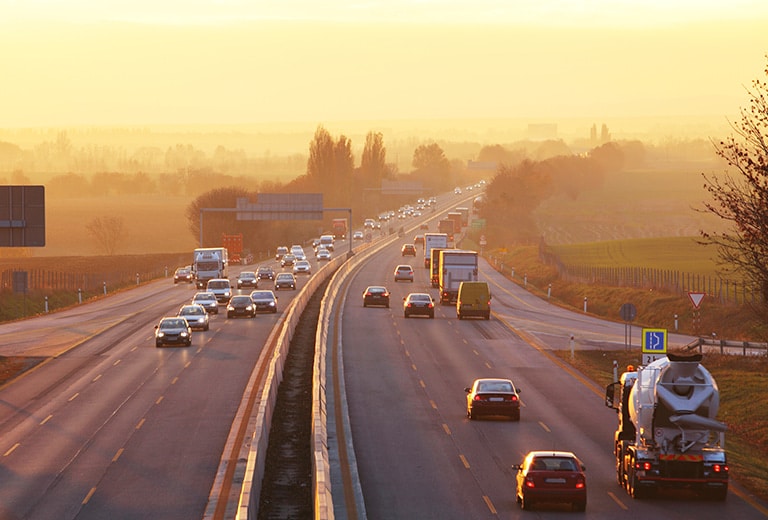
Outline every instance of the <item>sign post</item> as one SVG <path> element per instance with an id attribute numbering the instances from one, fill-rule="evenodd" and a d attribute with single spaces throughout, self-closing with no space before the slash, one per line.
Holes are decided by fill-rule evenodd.
<path id="1" fill-rule="evenodd" d="M 642 365 L 647 365 L 658 359 L 666 356 L 667 350 L 667 329 L 648 329 L 644 328 L 642 335 Z"/>

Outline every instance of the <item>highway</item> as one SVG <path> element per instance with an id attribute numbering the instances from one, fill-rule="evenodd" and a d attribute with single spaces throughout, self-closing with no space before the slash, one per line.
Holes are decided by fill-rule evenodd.
<path id="1" fill-rule="evenodd" d="M 0 341 L 5 351 L 22 348 L 37 355 L 56 356 L 0 390 L 0 519 L 202 518 L 228 434 L 248 380 L 265 342 L 282 314 L 259 314 L 253 319 L 227 319 L 224 305 L 211 319 L 210 331 L 194 332 L 192 347 L 154 347 L 154 326 L 163 315 L 174 315 L 180 306 L 190 300 L 196 290 L 189 284 L 174 285 L 169 278 L 65 311 L 0 326 Z M 279 307 L 284 310 L 293 297 L 294 291 L 278 291 Z M 239 267 L 229 272 L 234 281 Z M 298 276 L 300 287 L 306 277 Z"/>
<path id="2" fill-rule="evenodd" d="M 691 519 L 766 518 L 766 507 L 745 501 L 743 493 L 732 486 L 727 502 L 709 502 L 686 492 L 664 493 L 652 500 L 633 500 L 616 482 L 615 462 L 612 451 L 616 414 L 603 403 L 603 390 L 556 360 L 548 349 L 569 349 L 574 335 L 574 348 L 603 348 L 609 357 L 611 349 L 624 349 L 624 324 L 607 322 L 552 306 L 505 279 L 483 261 L 479 277 L 489 281 L 493 291 L 492 320 L 457 320 L 454 307 L 438 305 L 435 318 L 403 318 L 402 299 L 408 292 L 438 292 L 429 286 L 427 270 L 419 267 L 420 257 L 400 257 L 400 240 L 355 272 L 343 308 L 342 334 L 343 368 L 352 440 L 366 516 L 372 519 L 560 518 L 569 507 L 543 507 L 532 514 L 521 510 L 514 500 L 515 471 L 511 465 L 520 463 L 525 453 L 534 449 L 574 451 L 587 466 L 588 490 L 587 512 L 579 516 L 598 519 L 633 518 Z M 464 389 L 477 377 L 511 377 L 522 391 L 521 422 L 494 419 L 471 421 L 466 417 Z M 361 295 L 366 285 L 386 285 L 392 293 L 392 308 L 362 307 Z M 415 269 L 415 283 L 393 282 L 392 271 L 396 264 L 411 262 Z M 336 518 L 348 518 L 338 489 L 334 494 Z M 670 335 L 670 346 L 687 344 L 692 338 Z M 639 330 L 634 329 L 634 346 L 639 347 Z"/>

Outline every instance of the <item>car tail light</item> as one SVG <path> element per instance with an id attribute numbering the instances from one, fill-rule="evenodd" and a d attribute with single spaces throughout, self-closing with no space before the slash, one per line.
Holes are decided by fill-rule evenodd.
<path id="1" fill-rule="evenodd" d="M 536 486 L 532 477 L 528 476 L 527 478 L 526 476 L 524 483 L 525 487 L 529 488 L 533 488 Z"/>
<path id="2" fill-rule="evenodd" d="M 729 470 L 728 465 L 714 464 L 712 468 L 713 472 L 718 473 L 727 473 Z"/>
<path id="3" fill-rule="evenodd" d="M 586 484 L 585 485 L 585 481 L 583 477 L 578 477 L 575 485 L 576 489 L 584 489 Z"/>
<path id="4" fill-rule="evenodd" d="M 651 462 L 645 461 L 647 462 L 638 461 L 640 462 L 636 462 L 635 467 L 636 470 L 643 470 L 648 471 L 652 469 L 652 465 Z"/>
<path id="5" fill-rule="evenodd" d="M 513 396 L 508 397 L 507 400 L 514 402 L 518 401 L 518 397 L 515 395 L 511 395 Z"/>

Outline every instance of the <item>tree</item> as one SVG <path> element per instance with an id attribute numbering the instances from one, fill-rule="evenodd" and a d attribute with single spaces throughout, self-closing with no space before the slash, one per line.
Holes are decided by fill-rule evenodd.
<path id="1" fill-rule="evenodd" d="M 383 135 L 380 133 L 368 132 L 361 158 L 360 173 L 363 187 L 368 188 L 375 188 L 381 186 L 381 180 L 388 176 L 388 169 L 386 163 L 386 149 L 383 143 Z"/>
<path id="2" fill-rule="evenodd" d="M 715 151 L 732 169 L 732 173 L 727 171 L 720 176 L 702 174 L 705 181 L 704 187 L 712 197 L 712 201 L 704 203 L 704 210 L 730 223 L 729 230 L 721 232 L 701 232 L 703 243 L 716 246 L 719 257 L 719 263 L 724 273 L 738 273 L 747 281 L 759 289 L 763 302 L 768 302 L 768 101 L 768 83 L 757 79 L 752 81 L 752 89 L 748 89 L 750 108 L 740 110 L 741 122 L 730 124 L 737 136 L 732 135 L 715 145 Z M 768 66 L 764 72 L 768 77 Z"/>
<path id="3" fill-rule="evenodd" d="M 124 241 L 127 235 L 122 217 L 98 217 L 86 224 L 86 230 L 96 241 L 100 249 L 108 256 L 112 256 L 117 252 L 118 248 Z"/>
<path id="4" fill-rule="evenodd" d="M 214 189 L 206 192 L 197 197 L 187 208 L 186 215 L 188 222 L 188 229 L 196 239 L 200 239 L 200 226 L 201 210 L 208 208 L 224 209 L 229 208 L 236 209 L 238 198 L 249 197 L 250 193 L 244 188 L 234 186 Z M 247 221 L 237 222 L 235 211 L 214 212 L 204 212 L 203 221 L 203 243 L 198 247 L 216 247 L 221 245 L 221 237 L 223 233 L 232 234 L 241 232 Z"/>

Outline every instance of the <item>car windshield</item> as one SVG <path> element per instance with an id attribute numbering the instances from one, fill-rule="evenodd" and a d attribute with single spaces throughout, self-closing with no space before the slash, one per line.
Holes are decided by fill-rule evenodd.
<path id="1" fill-rule="evenodd" d="M 200 315 L 204 313 L 205 311 L 199 307 L 195 306 L 188 306 L 182 308 L 180 314 L 183 315 Z"/>
<path id="2" fill-rule="evenodd" d="M 160 325 L 160 329 L 165 329 L 186 328 L 186 321 L 182 319 L 168 319 L 162 321 Z"/>
<path id="3" fill-rule="evenodd" d="M 251 298 L 249 297 L 251 296 L 234 296 L 231 300 L 232 303 L 242 304 L 245 303 L 250 303 Z"/>
<path id="4" fill-rule="evenodd" d="M 266 291 L 262 291 L 260 292 L 255 292 L 251 294 L 251 298 L 254 299 L 272 299 L 274 295 L 270 292 Z"/>
<path id="5" fill-rule="evenodd" d="M 478 392 L 514 392 L 511 384 L 507 382 L 487 382 L 478 384 Z"/>
<path id="6" fill-rule="evenodd" d="M 280 280 L 291 280 L 292 278 L 293 277 L 289 274 L 286 274 L 282 273 L 284 274 L 279 274 L 277 278 Z"/>
<path id="7" fill-rule="evenodd" d="M 198 301 L 212 300 L 215 299 L 215 295 L 211 294 L 199 294 L 194 297 L 195 300 Z"/>
<path id="8" fill-rule="evenodd" d="M 532 461 L 530 469 L 534 470 L 551 471 L 578 471 L 575 461 L 571 458 L 561 457 L 537 457 Z"/>
<path id="9" fill-rule="evenodd" d="M 427 301 L 427 302 L 431 300 L 430 296 L 426 294 L 411 294 L 409 298 L 411 302 L 412 301 Z"/>
<path id="10" fill-rule="evenodd" d="M 243 279 L 255 278 L 255 273 L 251 272 L 244 272 L 240 274 L 240 278 Z"/>

